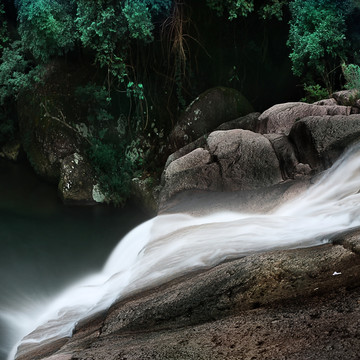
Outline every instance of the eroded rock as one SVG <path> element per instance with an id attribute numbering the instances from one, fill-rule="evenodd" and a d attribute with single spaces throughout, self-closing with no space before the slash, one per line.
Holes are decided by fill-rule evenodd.
<path id="1" fill-rule="evenodd" d="M 351 115 L 351 106 L 329 105 L 317 105 L 298 102 L 291 102 L 289 103 L 279 104 L 275 105 L 262 113 L 259 118 L 259 132 L 263 134 L 268 133 L 275 133 L 288 135 L 294 123 L 298 120 L 308 116 L 344 115 Z"/>
<path id="2" fill-rule="evenodd" d="M 261 114 L 257 112 L 253 112 L 253 113 L 248 114 L 239 118 L 232 120 L 226 122 L 217 127 L 216 130 L 225 130 L 240 129 L 247 130 L 255 132 L 257 132 L 258 125 L 259 121 L 259 117 Z"/>
<path id="3" fill-rule="evenodd" d="M 290 132 L 290 138 L 296 145 L 299 161 L 310 165 L 312 169 L 322 170 L 330 167 L 347 147 L 360 138 L 360 115 L 354 114 L 347 116 L 313 116 L 304 118 L 296 122 Z"/>
<path id="4" fill-rule="evenodd" d="M 50 109 L 50 105 L 44 109 L 44 104 L 35 103 L 30 99 L 29 95 L 19 99 L 19 117 L 20 135 L 25 152 L 30 162 L 37 174 L 52 182 L 58 183 L 60 175 L 60 165 L 63 159 L 72 154 L 79 153 L 81 142 L 77 132 L 64 122 L 58 109 Z M 31 103 L 31 108 L 26 104 Z"/>

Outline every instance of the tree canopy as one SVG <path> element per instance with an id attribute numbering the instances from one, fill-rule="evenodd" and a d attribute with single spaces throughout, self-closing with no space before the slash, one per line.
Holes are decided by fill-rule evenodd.
<path id="1" fill-rule="evenodd" d="M 181 2 L 177 0 L 96 0 L 90 2 L 86 0 L 14 0 L 17 17 L 16 31 L 10 40 L 4 5 L 0 5 L 0 15 L 2 19 L 0 31 L 0 50 L 6 50 L 1 59 L 2 63 L 14 63 L 14 59 L 19 59 L 20 53 L 27 58 L 22 60 L 25 77 L 16 79 L 19 85 L 23 81 L 26 88 L 29 66 L 45 65 L 52 57 L 62 57 L 71 52 L 83 50 L 91 53 L 100 68 L 105 68 L 108 72 L 107 87 L 112 87 L 124 83 L 125 88 L 129 85 L 131 95 L 141 96 L 141 91 L 134 75 L 136 69 L 129 67 L 129 54 L 133 46 L 142 46 L 163 39 L 159 34 L 170 27 L 163 27 L 167 19 L 171 18 L 171 26 L 176 26 L 177 35 L 171 38 L 173 50 L 185 43 L 183 28 L 189 19 L 181 19 L 181 8 L 185 6 L 192 7 L 191 2 Z M 312 81 L 319 82 L 331 92 L 334 72 L 341 62 L 347 61 L 347 54 L 350 50 L 347 36 L 349 32 L 347 24 L 358 4 L 356 0 L 309 0 L 305 1 L 295 0 L 206 0 L 204 4 L 218 15 L 232 21 L 245 18 L 256 12 L 260 19 L 276 18 L 280 21 L 289 10 L 291 14 L 288 43 L 294 74 L 301 77 L 307 82 Z M 186 34 L 186 36 L 195 38 L 194 34 Z M 2 90 L 2 99 L 7 96 Z"/>

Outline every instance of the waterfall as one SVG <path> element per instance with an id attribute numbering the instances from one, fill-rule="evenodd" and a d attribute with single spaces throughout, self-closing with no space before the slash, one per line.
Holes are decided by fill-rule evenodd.
<path id="1" fill-rule="evenodd" d="M 360 225 L 360 144 L 348 151 L 307 190 L 295 198 L 265 214 L 249 214 L 237 212 L 220 212 L 203 216 L 193 216 L 186 214 L 170 214 L 157 216 L 137 227 L 121 240 L 100 272 L 87 277 L 75 283 L 56 296 L 54 300 L 48 304 L 40 304 L 27 314 L 16 313 L 7 315 L 8 321 L 18 323 L 18 339 L 24 338 L 17 344 L 35 344 L 43 341 L 71 335 L 75 325 L 81 319 L 107 308 L 115 301 L 147 287 L 153 286 L 195 269 L 212 266 L 226 259 L 239 257 L 255 252 L 279 249 L 314 246 L 326 242 L 333 233 Z M 16 347 L 8 359 L 13 359 Z"/>

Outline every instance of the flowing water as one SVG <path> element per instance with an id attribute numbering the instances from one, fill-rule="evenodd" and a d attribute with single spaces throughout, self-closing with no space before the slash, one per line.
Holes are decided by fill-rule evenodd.
<path id="1" fill-rule="evenodd" d="M 66 287 L 75 280 L 100 270 L 104 262 L 121 237 L 135 226 L 148 218 L 132 205 L 123 209 L 113 209 L 105 206 L 87 207 L 65 207 L 58 198 L 56 187 L 39 180 L 28 166 L 15 164 L 0 160 L 0 356 L 0 360 L 5 360 L 24 329 L 33 322 L 32 316 L 39 309 L 49 303 L 60 290 Z"/>
<path id="2" fill-rule="evenodd" d="M 326 242 L 331 234 L 360 225 L 360 145 L 348 152 L 312 186 L 299 196 L 265 214 L 248 214 L 237 212 L 223 212 L 202 216 L 193 216 L 185 214 L 170 214 L 158 216 L 137 227 L 122 239 L 114 250 L 101 270 L 74 283 L 59 294 L 50 302 L 36 300 L 33 309 L 27 309 L 26 314 L 19 311 L 13 314 L 14 318 L 24 316 L 33 320 L 22 322 L 18 330 L 19 338 L 26 333 L 31 333 L 23 339 L 22 344 L 33 344 L 64 336 L 70 336 L 76 323 L 83 318 L 108 307 L 116 300 L 139 290 L 168 280 L 191 270 L 211 266 L 228 258 L 243 256 L 250 253 L 272 249 L 314 246 Z"/>

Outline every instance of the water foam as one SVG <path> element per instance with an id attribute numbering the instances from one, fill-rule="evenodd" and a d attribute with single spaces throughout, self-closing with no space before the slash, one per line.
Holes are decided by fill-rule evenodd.
<path id="1" fill-rule="evenodd" d="M 298 197 L 267 214 L 247 214 L 235 212 L 224 212 L 198 217 L 182 214 L 161 215 L 140 225 L 122 239 L 109 258 L 101 272 L 90 276 L 70 286 L 53 301 L 45 307 L 40 316 L 27 313 L 26 317 L 34 320 L 18 327 L 18 338 L 31 331 L 37 329 L 19 342 L 23 344 L 35 344 L 48 339 L 71 336 L 74 327 L 80 319 L 107 308 L 115 301 L 141 289 L 166 281 L 185 272 L 214 265 L 229 257 L 239 257 L 254 252 L 282 248 L 292 248 L 318 245 L 325 241 L 331 234 L 360 225 L 360 209 L 358 205 L 360 201 L 360 146 L 356 146 L 335 163 L 312 187 Z M 16 350 L 13 350 L 8 359 L 12 359 Z"/>

